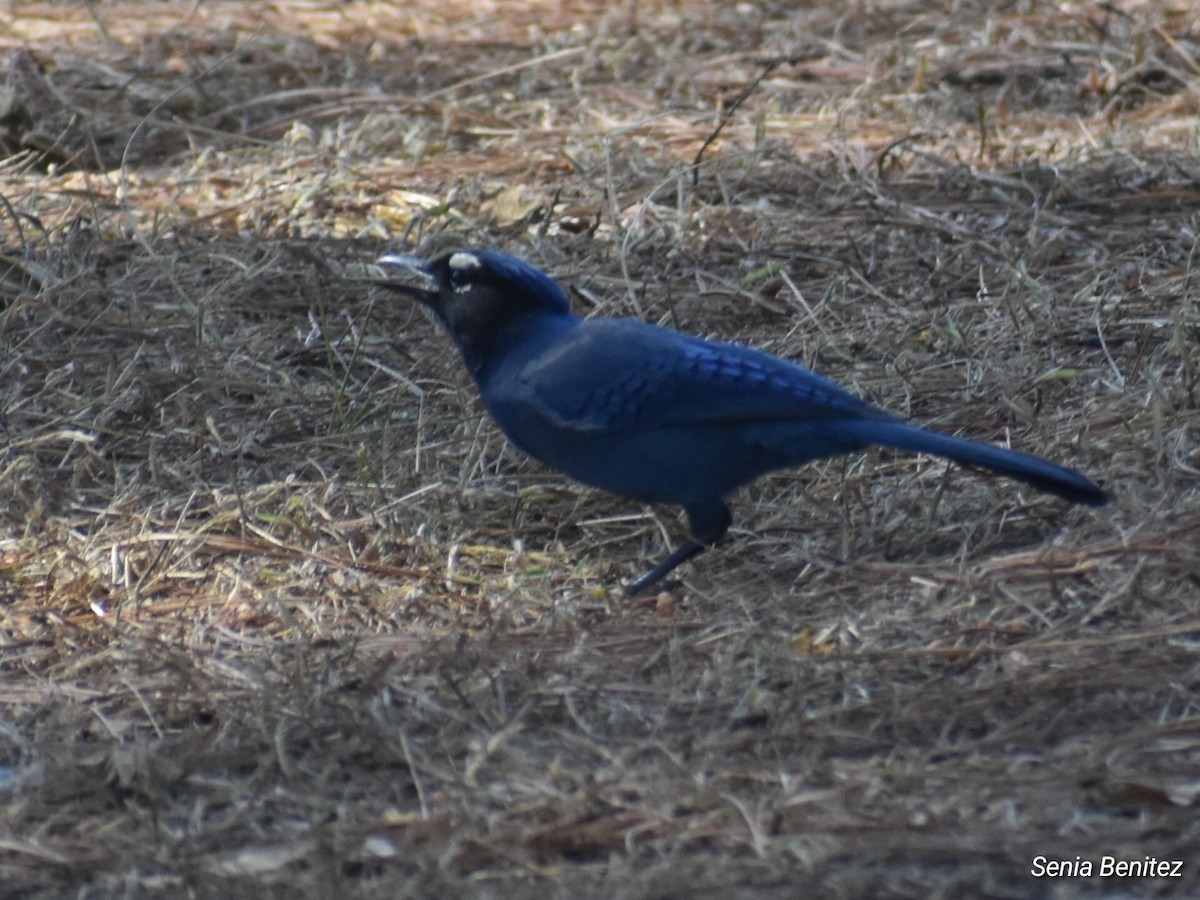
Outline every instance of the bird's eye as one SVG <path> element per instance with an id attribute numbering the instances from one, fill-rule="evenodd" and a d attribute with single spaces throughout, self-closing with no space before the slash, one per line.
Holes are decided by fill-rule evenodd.
<path id="1" fill-rule="evenodd" d="M 481 262 L 476 254 L 466 251 L 460 251 L 451 254 L 448 260 L 449 276 L 451 285 L 455 291 L 465 291 L 472 283 L 473 272 L 481 267 Z"/>

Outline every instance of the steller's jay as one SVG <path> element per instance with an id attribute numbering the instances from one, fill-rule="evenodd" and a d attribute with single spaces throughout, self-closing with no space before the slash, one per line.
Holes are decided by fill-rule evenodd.
<path id="1" fill-rule="evenodd" d="M 376 261 L 377 284 L 422 302 L 454 340 L 493 418 L 511 441 L 523 451 L 578 480 L 639 501 L 680 504 L 686 512 L 692 537 L 629 587 L 631 595 L 641 592 L 724 536 L 733 519 L 724 497 L 767 472 L 877 445 L 931 454 L 993 470 L 1076 503 L 1099 507 L 1109 498 L 1083 475 L 1035 456 L 952 436 L 914 425 L 875 407 L 806 368 L 743 345 L 711 341 L 627 318 L 581 318 L 571 313 L 566 295 L 550 277 L 523 261 L 496 251 L 458 250 L 428 261 L 409 255 L 387 254 Z"/>

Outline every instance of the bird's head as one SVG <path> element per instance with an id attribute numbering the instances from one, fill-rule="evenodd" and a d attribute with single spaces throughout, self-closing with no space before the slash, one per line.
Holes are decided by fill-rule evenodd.
<path id="1" fill-rule="evenodd" d="M 472 369 L 484 361 L 489 348 L 523 320 L 570 316 L 569 302 L 562 290 L 549 276 L 520 259 L 496 251 L 463 250 L 447 253 L 430 260 L 403 254 L 386 254 L 375 261 L 376 283 L 384 288 L 407 296 L 420 302 L 452 336 Z"/>

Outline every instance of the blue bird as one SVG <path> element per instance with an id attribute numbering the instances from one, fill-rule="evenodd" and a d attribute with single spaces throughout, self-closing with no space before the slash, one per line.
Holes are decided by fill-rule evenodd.
<path id="1" fill-rule="evenodd" d="M 377 284 L 423 303 L 453 339 L 492 417 L 516 447 L 577 480 L 643 502 L 681 505 L 692 536 L 628 588 L 631 595 L 642 592 L 722 538 L 733 520 L 724 497 L 767 472 L 878 445 L 929 454 L 992 470 L 1073 502 L 1100 507 L 1108 496 L 1083 475 L 1035 456 L 928 430 L 877 408 L 804 367 L 739 344 L 711 341 L 627 318 L 581 318 L 571 313 L 566 295 L 549 276 L 521 260 L 492 250 L 458 250 L 429 261 L 410 255 L 385 255 L 376 261 Z"/>

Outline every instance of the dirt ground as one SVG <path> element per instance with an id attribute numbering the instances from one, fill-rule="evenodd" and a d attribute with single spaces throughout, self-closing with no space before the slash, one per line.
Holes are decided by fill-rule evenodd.
<path id="1" fill-rule="evenodd" d="M 0 23 L 0 895 L 31 898 L 758 897 L 1070 898 L 1200 896 L 1200 15 L 1190 2 L 1047 3 L 497 2 L 8 2 Z M 1090 511 L 930 458 L 875 451 L 769 477 L 737 495 L 730 539 L 681 570 L 682 586 L 639 603 L 621 589 L 684 534 L 678 517 L 579 486 L 518 455 L 490 424 L 449 342 L 417 311 L 366 286 L 364 265 L 387 247 L 499 246 L 552 272 L 584 314 L 633 316 L 757 346 L 815 367 L 889 409 L 942 429 L 1035 452 L 1086 472 L 1114 495 L 1109 507 Z M 1175 874 L 1102 875 L 1105 859 L 1180 862 Z M 1038 857 L 1070 862 L 1065 875 L 1047 874 Z"/>

